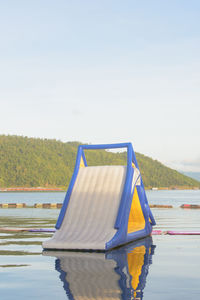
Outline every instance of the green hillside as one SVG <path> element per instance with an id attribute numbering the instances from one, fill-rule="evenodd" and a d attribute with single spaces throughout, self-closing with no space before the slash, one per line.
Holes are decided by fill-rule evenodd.
<path id="1" fill-rule="evenodd" d="M 24 187 L 49 186 L 63 187 L 68 185 L 74 168 L 77 148 L 80 143 L 76 142 L 69 142 L 65 143 L 55 140 L 30 138 L 18 136 L 10 136 L 0 135 L 0 187 Z M 137 160 L 141 171 L 144 183 L 146 187 L 185 187 L 200 187 L 200 182 L 199 182 L 165 166 L 157 161 L 138 153 L 136 153 Z M 100 150 L 98 151 L 86 151 L 86 158 L 89 165 L 101 165 L 105 164 L 126 165 L 126 153 L 116 153 Z"/>

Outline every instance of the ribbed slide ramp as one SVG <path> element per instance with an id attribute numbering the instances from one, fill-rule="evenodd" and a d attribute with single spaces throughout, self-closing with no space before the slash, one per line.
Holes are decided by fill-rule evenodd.
<path id="1" fill-rule="evenodd" d="M 61 226 L 50 240 L 44 242 L 42 246 L 46 249 L 82 249 L 105 250 L 105 245 L 115 234 L 117 230 L 114 228 L 122 195 L 126 174 L 127 166 L 94 166 L 90 167 L 84 167 L 79 169 L 78 173 L 72 192 L 66 212 Z"/>

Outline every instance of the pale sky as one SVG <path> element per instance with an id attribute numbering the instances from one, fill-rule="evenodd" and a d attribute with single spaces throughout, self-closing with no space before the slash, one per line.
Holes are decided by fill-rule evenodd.
<path id="1" fill-rule="evenodd" d="M 34 137 L 53 138 L 65 141 L 78 141 L 90 143 L 132 142 L 135 150 L 160 161 L 173 168 L 186 171 L 200 171 L 200 0 L 186 0 L 139 0 L 120 1 L 116 0 L 87 1 L 53 0 L 0 0 L 0 106 L 1 110 L 0 127 L 0 134 L 13 134 Z"/>

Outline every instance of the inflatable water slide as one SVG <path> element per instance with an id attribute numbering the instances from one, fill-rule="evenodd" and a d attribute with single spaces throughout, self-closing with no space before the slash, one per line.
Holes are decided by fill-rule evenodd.
<path id="1" fill-rule="evenodd" d="M 152 226 L 156 224 L 148 204 L 143 183 L 133 148 L 131 143 L 124 143 L 120 144 L 96 145 L 79 145 L 74 172 L 65 197 L 61 211 L 56 224 L 56 231 L 52 238 L 43 243 L 43 249 L 99 250 L 105 251 L 150 235 L 152 230 Z M 85 157 L 84 150 L 113 149 L 118 149 L 124 147 L 127 151 L 127 162 L 126 166 L 114 165 L 116 166 L 88 166 Z"/>

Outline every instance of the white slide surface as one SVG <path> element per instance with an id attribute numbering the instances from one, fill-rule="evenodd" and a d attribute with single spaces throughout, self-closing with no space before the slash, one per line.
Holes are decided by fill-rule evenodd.
<path id="1" fill-rule="evenodd" d="M 80 168 L 75 182 L 69 202 L 61 227 L 56 232 L 51 239 L 44 242 L 43 244 L 43 248 L 48 249 L 88 249 L 105 250 L 105 244 L 115 235 L 116 231 L 114 227 L 117 216 L 124 185 L 126 174 L 126 166 L 94 166 L 88 167 Z"/>

